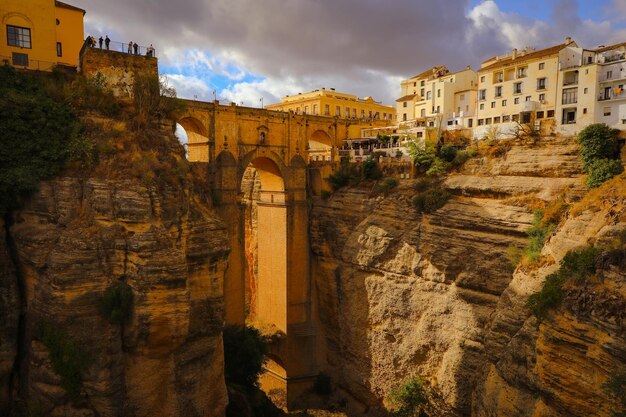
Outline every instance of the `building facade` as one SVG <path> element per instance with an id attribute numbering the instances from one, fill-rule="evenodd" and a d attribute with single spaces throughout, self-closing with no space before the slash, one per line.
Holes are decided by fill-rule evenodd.
<path id="1" fill-rule="evenodd" d="M 80 51 L 84 38 L 83 18 L 85 11 L 79 8 L 59 1 L 49 0 L 3 0 L 0 4 L 0 14 L 3 28 L 0 32 L 0 60 L 5 63 L 24 68 L 48 71 L 57 65 L 77 66 Z"/>
<path id="2" fill-rule="evenodd" d="M 478 88 L 476 126 L 474 130 L 474 138 L 492 137 L 496 138 L 513 136 L 519 124 L 531 124 L 537 129 L 542 123 L 554 125 L 557 103 L 557 95 L 559 83 L 559 59 L 561 51 L 568 47 L 578 47 L 570 38 L 566 38 L 565 43 L 540 50 L 525 49 L 521 51 L 514 49 L 511 53 L 491 58 L 483 62 L 478 72 Z"/>
<path id="3" fill-rule="evenodd" d="M 375 101 L 372 97 L 366 97 L 362 99 L 350 94 L 338 92 L 333 89 L 327 90 L 323 87 L 321 90 L 317 90 L 292 96 L 286 96 L 278 103 L 265 106 L 267 110 L 287 111 L 292 111 L 297 114 L 307 114 L 334 117 L 338 117 L 344 119 L 358 119 L 363 121 L 386 120 L 390 121 L 395 119 L 395 110 L 393 107 L 384 105 L 380 102 Z"/>

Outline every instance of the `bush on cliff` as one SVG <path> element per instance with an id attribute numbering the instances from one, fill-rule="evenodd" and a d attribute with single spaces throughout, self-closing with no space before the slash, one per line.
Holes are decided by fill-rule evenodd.
<path id="1" fill-rule="evenodd" d="M 445 205 L 450 198 L 450 194 L 443 188 L 438 187 L 436 188 L 432 188 L 418 194 L 413 199 L 414 206 L 419 213 L 427 213 L 429 214 L 434 212 Z"/>
<path id="2" fill-rule="evenodd" d="M 19 73 L 10 67 L 4 65 L 0 70 L 0 136 L 3 140 L 0 150 L 0 209 L 0 215 L 15 207 L 19 199 L 36 190 L 40 182 L 55 175 L 78 148 L 82 146 L 81 127 L 69 106 L 62 102 L 55 101 L 41 80 L 33 75 Z"/>
<path id="3" fill-rule="evenodd" d="M 100 311 L 111 324 L 123 324 L 130 316 L 132 311 L 133 297 L 132 288 L 128 285 L 126 283 L 120 282 L 108 288 L 100 299 L 99 307 Z"/>
<path id="4" fill-rule="evenodd" d="M 91 358 L 86 352 L 84 346 L 80 345 L 58 326 L 47 322 L 41 322 L 38 329 L 37 337 L 44 345 L 47 348 L 53 371 L 61 377 L 61 385 L 71 400 L 75 401 L 79 399 L 83 375 L 87 370 L 91 362 Z"/>
<path id="5" fill-rule="evenodd" d="M 425 390 L 423 386 L 423 382 L 420 377 L 414 377 L 404 384 L 394 388 L 388 396 L 388 400 L 393 404 L 395 409 L 391 416 L 398 417 L 428 417 L 423 408 L 427 403 L 427 399 Z"/>
<path id="6" fill-rule="evenodd" d="M 626 417 L 626 370 L 613 370 L 610 375 L 609 378 L 602 386 L 604 390 L 615 402 L 618 408 L 612 411 L 615 417 Z"/>
<path id="7" fill-rule="evenodd" d="M 619 146 L 617 135 L 619 131 L 611 128 L 604 124 L 592 124 L 583 129 L 578 136 L 578 141 L 581 145 L 579 153 L 583 163 L 583 167 L 587 175 L 587 184 L 588 188 L 596 188 L 604 182 L 624 171 L 619 156 Z"/>
<path id="8" fill-rule="evenodd" d="M 235 384 L 244 387 L 258 387 L 258 378 L 262 371 L 266 360 L 265 356 L 268 351 L 267 341 L 258 330 L 250 326 L 239 326 L 231 325 L 225 327 L 223 332 L 224 344 L 225 377 L 227 384 Z"/>
<path id="9" fill-rule="evenodd" d="M 581 249 L 569 251 L 562 260 L 558 271 L 547 276 L 542 289 L 528 298 L 527 305 L 539 321 L 542 321 L 546 316 L 549 310 L 559 305 L 563 298 L 563 286 L 568 280 L 572 280 L 576 283 L 580 284 L 596 272 L 596 263 L 601 251 L 593 247 L 587 247 Z"/>

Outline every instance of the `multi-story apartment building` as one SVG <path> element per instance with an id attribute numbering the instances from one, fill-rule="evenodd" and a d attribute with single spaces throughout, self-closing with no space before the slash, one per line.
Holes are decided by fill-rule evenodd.
<path id="1" fill-rule="evenodd" d="M 444 66 L 437 66 L 402 82 L 401 86 L 403 97 L 397 100 L 397 113 L 403 117 L 398 120 L 399 127 L 409 134 L 413 134 L 418 138 L 426 138 L 428 131 L 472 128 L 475 114 L 475 110 L 477 86 L 477 74 L 469 67 L 463 70 L 452 73 Z"/>
<path id="2" fill-rule="evenodd" d="M 0 32 L 0 61 L 19 67 L 42 70 L 50 70 L 57 64 L 72 66 L 77 66 L 80 50 L 84 40 L 83 23 L 84 10 L 59 1 L 51 0 L 1 0 L 0 5 L 0 14 L 2 25 Z"/>
<path id="3" fill-rule="evenodd" d="M 620 43 L 615 45 L 599 47 L 595 49 L 569 48 L 563 52 L 561 59 L 559 94 L 560 99 L 557 109 L 557 114 L 560 118 L 559 132 L 565 134 L 575 134 L 588 125 L 594 123 L 604 123 L 614 128 L 626 129 L 626 94 L 624 90 L 626 83 L 626 43 Z"/>
<path id="4" fill-rule="evenodd" d="M 361 99 L 354 95 L 338 92 L 333 89 L 327 90 L 323 88 L 307 93 L 301 93 L 297 95 L 283 97 L 279 103 L 268 105 L 264 107 L 269 110 L 286 111 L 292 111 L 297 114 L 307 114 L 327 116 L 335 116 L 348 119 L 358 119 L 366 121 L 381 120 L 394 120 L 396 111 L 394 107 L 384 105 L 380 102 L 375 101 L 370 97 L 366 97 Z"/>
<path id="5" fill-rule="evenodd" d="M 559 83 L 559 60 L 561 52 L 568 47 L 577 48 L 576 43 L 567 37 L 564 43 L 540 50 L 525 49 L 521 51 L 514 49 L 511 53 L 491 58 L 483 62 L 478 72 L 478 86 L 476 126 L 474 130 L 474 137 L 479 139 L 488 136 L 504 137 L 512 135 L 519 123 L 532 123 L 535 127 L 545 122 L 554 124 L 557 104 L 557 95 Z"/>

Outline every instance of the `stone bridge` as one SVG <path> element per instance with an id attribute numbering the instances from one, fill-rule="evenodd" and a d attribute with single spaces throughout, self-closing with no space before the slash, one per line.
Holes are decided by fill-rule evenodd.
<path id="1" fill-rule="evenodd" d="M 261 384 L 265 391 L 280 392 L 289 406 L 304 389 L 308 388 L 320 369 L 321 338 L 316 337 L 318 326 L 313 283 L 310 275 L 308 223 L 309 218 L 307 196 L 319 193 L 324 186 L 322 179 L 331 173 L 338 160 L 338 146 L 349 137 L 359 137 L 361 128 L 370 127 L 353 120 L 281 112 L 214 103 L 186 101 L 186 109 L 176 121 L 185 128 L 188 138 L 188 159 L 193 162 L 209 163 L 210 181 L 219 211 L 228 223 L 232 249 L 224 287 L 226 322 L 230 324 L 251 323 L 272 336 L 271 352 Z"/>

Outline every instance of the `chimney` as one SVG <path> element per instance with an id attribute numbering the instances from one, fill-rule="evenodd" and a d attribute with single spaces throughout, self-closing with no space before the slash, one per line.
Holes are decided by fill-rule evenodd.
<path id="1" fill-rule="evenodd" d="M 568 37 L 565 38 L 565 45 L 570 45 L 568 44 L 572 43 L 572 38 L 568 36 Z"/>
<path id="2" fill-rule="evenodd" d="M 517 48 L 514 48 L 512 51 L 512 60 L 515 60 L 517 58 L 518 52 Z"/>

